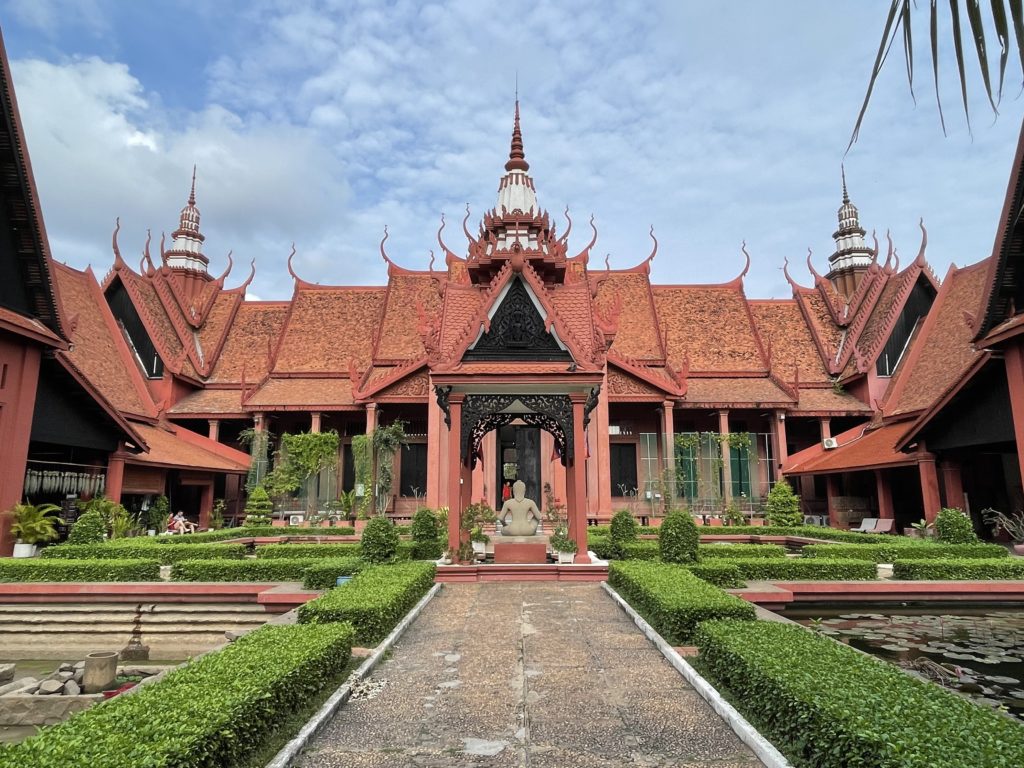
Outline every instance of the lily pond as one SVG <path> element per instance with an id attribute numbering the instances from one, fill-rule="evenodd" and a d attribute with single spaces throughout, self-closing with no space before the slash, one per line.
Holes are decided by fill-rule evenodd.
<path id="1" fill-rule="evenodd" d="M 993 707 L 1004 707 L 1016 717 L 1024 721 L 1024 610 L 958 609 L 956 614 L 941 614 L 908 608 L 894 614 L 889 607 L 882 613 L 849 611 L 843 613 L 803 610 L 797 615 L 786 612 L 787 616 L 839 641 L 899 666 L 912 673 L 948 688 L 966 694 L 978 702 Z"/>

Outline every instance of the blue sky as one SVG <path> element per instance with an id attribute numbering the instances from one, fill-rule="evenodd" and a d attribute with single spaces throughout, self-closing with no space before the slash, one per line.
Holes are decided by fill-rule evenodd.
<path id="1" fill-rule="evenodd" d="M 54 256 L 77 267 L 91 264 L 101 276 L 111 264 L 110 237 L 115 217 L 121 216 L 121 251 L 134 264 L 148 230 L 172 232 L 186 197 L 193 162 L 199 164 L 197 194 L 212 272 L 220 273 L 230 249 L 237 263 L 257 259 L 253 296 L 285 299 L 292 287 L 284 265 L 293 240 L 297 245 L 296 269 L 307 281 L 379 285 L 386 277 L 377 246 L 386 223 L 390 258 L 408 267 L 426 267 L 442 211 L 448 215 L 447 243 L 458 252 L 464 244 L 459 223 L 468 201 L 471 229 L 494 200 L 508 146 L 517 72 L 526 151 L 542 205 L 558 216 L 569 205 L 579 248 L 590 238 L 585 219 L 594 213 L 600 234 L 593 255 L 619 268 L 637 264 L 650 253 L 649 226 L 661 241 L 652 279 L 666 284 L 731 280 L 742 268 L 741 240 L 754 259 L 746 284 L 749 297 L 789 296 L 780 268 L 787 256 L 798 279 L 810 283 L 803 261 L 810 246 L 819 271 L 826 271 L 840 197 L 839 169 L 870 69 L 889 2 L 649 2 L 380 2 L 45 0 L 5 0 L 0 15 Z M 902 258 L 913 258 L 919 246 L 918 216 L 929 229 L 929 259 L 941 277 L 950 263 L 969 264 L 989 255 L 1024 107 L 1018 76 L 1009 78 L 998 121 L 975 99 L 972 139 L 964 124 L 950 45 L 946 45 L 943 94 L 949 137 L 941 135 L 927 61 L 918 61 L 917 106 L 909 96 L 899 50 L 884 72 L 858 143 L 845 159 L 850 190 L 867 231 L 891 229 Z"/>

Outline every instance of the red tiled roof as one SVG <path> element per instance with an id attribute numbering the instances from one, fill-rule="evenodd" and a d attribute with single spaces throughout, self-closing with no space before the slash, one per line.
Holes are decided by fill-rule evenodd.
<path id="1" fill-rule="evenodd" d="M 360 370 L 366 370 L 371 363 L 375 331 L 379 327 L 386 289 L 298 287 L 293 297 L 292 305 L 278 349 L 274 372 L 348 372 L 353 359 Z"/>
<path id="2" fill-rule="evenodd" d="M 54 267 L 54 276 L 58 284 L 68 329 L 73 325 L 75 330 L 70 333 L 71 349 L 63 353 L 114 408 L 123 413 L 150 417 L 155 415 L 155 408 L 139 372 L 100 292 L 98 284 L 93 275 L 58 264 Z"/>
<path id="3" fill-rule="evenodd" d="M 703 378 L 691 377 L 688 381 L 688 387 L 685 402 L 692 404 L 748 404 L 755 406 L 766 404 L 792 405 L 794 399 L 768 378 Z"/>
<path id="4" fill-rule="evenodd" d="M 799 393 L 799 398 L 794 410 L 798 412 L 819 412 L 871 414 L 873 409 L 847 392 L 837 392 L 830 388 L 800 388 Z"/>
<path id="5" fill-rule="evenodd" d="M 593 308 L 592 309 L 589 284 L 584 281 L 572 284 L 555 286 L 548 290 L 548 295 L 555 312 L 572 336 L 573 341 L 577 344 L 584 359 L 590 359 L 595 348 Z"/>
<path id="6" fill-rule="evenodd" d="M 276 344 L 288 311 L 288 303 L 264 302 L 245 302 L 239 307 L 227 332 L 227 336 L 210 378 L 210 382 L 241 382 L 243 369 L 248 383 L 258 382 L 267 374 L 270 352 Z"/>
<path id="7" fill-rule="evenodd" d="M 225 336 L 229 330 L 229 324 L 235 309 L 240 302 L 242 297 L 236 293 L 229 293 L 219 292 L 197 334 L 198 338 L 198 346 L 201 351 L 201 358 L 205 363 L 209 372 L 215 364 L 217 356 Z"/>
<path id="8" fill-rule="evenodd" d="M 441 314 L 442 302 L 437 289 L 436 279 L 428 275 L 395 274 L 390 276 L 383 319 L 380 328 L 375 358 L 385 360 L 402 360 L 417 359 L 426 354 L 418 328 L 419 318 L 417 307 L 421 307 L 428 318 L 435 319 Z"/>
<path id="9" fill-rule="evenodd" d="M 137 428 L 149 447 L 149 453 L 132 456 L 126 460 L 133 464 L 147 464 L 192 469 L 239 473 L 248 471 L 250 460 L 248 455 L 181 427 L 164 424 L 156 426 L 138 424 Z"/>
<path id="10" fill-rule="evenodd" d="M 816 289 L 805 289 L 797 292 L 796 298 L 803 305 L 812 328 L 824 347 L 827 355 L 831 358 L 835 356 L 842 338 L 842 330 L 834 321 L 825 300 Z"/>
<path id="11" fill-rule="evenodd" d="M 52 346 L 61 346 L 65 343 L 52 331 L 40 321 L 34 318 L 25 316 L 0 306 L 0 325 L 20 335 L 29 336 L 42 343 Z"/>
<path id="12" fill-rule="evenodd" d="M 909 426 L 905 421 L 874 428 L 865 426 L 857 427 L 837 436 L 838 448 L 827 450 L 818 444 L 789 457 L 784 464 L 783 474 L 823 474 L 890 466 L 909 465 L 917 463 L 917 457 L 897 451 L 895 446 Z"/>
<path id="13" fill-rule="evenodd" d="M 457 345 L 463 340 L 463 335 L 468 325 L 478 312 L 483 299 L 483 290 L 480 286 L 450 283 L 445 290 L 440 343 L 440 349 L 442 357 L 449 358 L 455 354 Z"/>
<path id="14" fill-rule="evenodd" d="M 611 350 L 621 355 L 641 360 L 663 360 L 665 356 L 648 276 L 640 272 L 612 273 L 601 281 L 594 303 L 594 309 L 603 315 L 607 315 L 612 304 L 617 298 L 621 300 L 621 312 L 618 322 L 618 331 L 612 345 Z"/>
<path id="15" fill-rule="evenodd" d="M 183 348 L 180 340 L 155 289 L 150 281 L 136 274 L 126 267 L 117 272 L 134 301 L 141 317 L 150 335 L 166 366 L 171 367 L 181 354 Z"/>
<path id="16" fill-rule="evenodd" d="M 954 385 L 973 364 L 981 353 L 970 345 L 975 332 L 965 313 L 974 311 L 979 304 L 986 286 L 986 273 L 989 263 L 988 259 L 972 266 L 950 271 L 918 337 L 914 342 L 891 388 L 891 394 L 884 407 L 886 414 L 903 414 L 926 409 Z"/>
<path id="17" fill-rule="evenodd" d="M 688 356 L 691 372 L 735 372 L 766 371 L 766 365 L 759 348 L 746 300 L 740 289 L 730 285 L 716 286 L 654 286 L 654 296 L 661 327 L 667 339 L 668 358 L 675 366 Z"/>
<path id="18" fill-rule="evenodd" d="M 771 349 L 771 366 L 773 374 L 786 383 L 793 382 L 799 368 L 799 382 L 820 382 L 828 380 L 828 373 L 818 352 L 810 329 L 795 300 L 777 301 L 751 301 L 751 308 L 759 332 L 765 345 Z"/>
<path id="19" fill-rule="evenodd" d="M 244 412 L 240 389 L 201 389 L 185 396 L 174 405 L 168 412 L 177 415 L 192 414 L 196 415 L 239 414 Z"/>
<path id="20" fill-rule="evenodd" d="M 354 402 L 351 380 L 347 378 L 271 378 L 260 389 L 247 399 L 245 405 L 248 410 L 263 408 L 317 408 L 329 410 L 333 407 L 353 406 Z"/>

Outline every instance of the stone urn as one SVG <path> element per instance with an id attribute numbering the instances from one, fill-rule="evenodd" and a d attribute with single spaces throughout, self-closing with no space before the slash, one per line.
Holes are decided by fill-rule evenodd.
<path id="1" fill-rule="evenodd" d="M 83 689 L 86 694 L 97 693 L 112 687 L 115 680 L 119 654 L 113 651 L 92 652 L 86 656 L 83 677 Z"/>

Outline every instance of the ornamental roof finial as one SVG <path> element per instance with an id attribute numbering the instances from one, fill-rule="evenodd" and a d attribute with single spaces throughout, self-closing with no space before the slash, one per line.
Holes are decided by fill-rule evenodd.
<path id="1" fill-rule="evenodd" d="M 524 148 L 520 124 L 519 100 L 516 97 L 515 106 L 514 122 L 509 159 L 505 165 L 505 171 L 516 171 L 528 172 L 529 165 L 525 158 Z"/>
<path id="2" fill-rule="evenodd" d="M 196 174 L 197 166 L 198 165 L 194 164 L 190 194 L 188 201 L 189 205 L 194 206 L 196 201 L 195 200 L 195 190 Z"/>
<path id="3" fill-rule="evenodd" d="M 845 164 L 841 164 L 842 187 L 843 197 L 843 204 L 849 204 L 850 201 L 847 189 L 845 174 Z"/>

